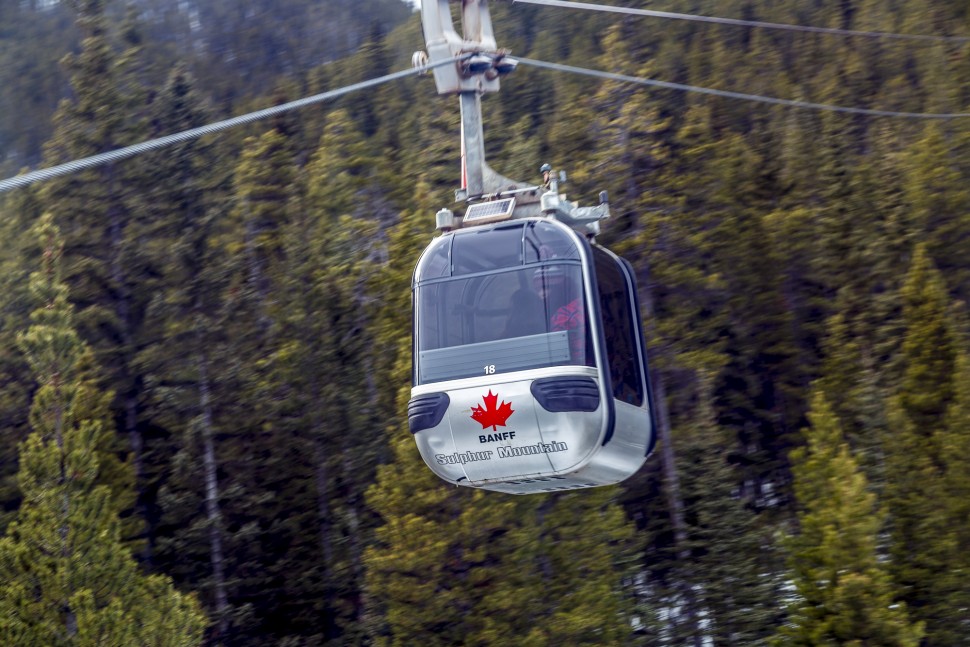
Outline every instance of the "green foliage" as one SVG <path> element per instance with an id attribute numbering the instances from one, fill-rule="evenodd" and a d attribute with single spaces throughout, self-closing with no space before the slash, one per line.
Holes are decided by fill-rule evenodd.
<path id="1" fill-rule="evenodd" d="M 39 11 L 29 3 L 4 3 L 0 10 L 0 85 L 4 90 L 0 95 L 0 147 L 10 154 L 10 158 L 0 165 L 3 175 L 7 176 L 28 165 L 33 165 L 39 159 L 43 143 L 51 132 L 50 116 L 63 94 L 66 76 L 57 61 L 78 41 L 71 10 L 67 3 L 57 3 L 48 7 L 48 11 Z"/>
<path id="2" fill-rule="evenodd" d="M 922 635 L 922 624 L 909 622 L 905 605 L 896 603 L 890 576 L 878 559 L 877 544 L 881 520 L 875 506 L 875 498 L 843 438 L 838 421 L 821 392 L 816 392 L 809 415 L 811 427 L 805 431 L 807 445 L 794 451 L 792 457 L 795 494 L 801 509 L 798 515 L 799 533 L 790 539 L 791 566 L 798 599 L 792 605 L 790 619 L 775 641 L 780 645 L 860 645 L 867 644 L 917 646 Z"/>
<path id="3" fill-rule="evenodd" d="M 953 437 L 947 432 L 948 415 L 958 415 L 959 405 L 955 404 L 958 348 L 947 308 L 948 298 L 940 276 L 922 246 L 918 245 L 903 289 L 905 336 L 902 346 L 903 375 L 897 393 L 890 403 L 889 420 L 893 433 L 887 452 L 886 504 L 892 515 L 890 552 L 893 558 L 893 575 L 916 619 L 925 620 L 928 639 L 934 644 L 957 645 L 964 639 L 959 627 L 962 617 L 956 607 L 966 595 L 967 586 L 950 568 L 961 560 L 953 529 L 959 518 L 953 506 L 958 504 L 948 497 L 947 484 L 955 475 L 949 473 L 941 447 L 948 438 L 960 438 L 959 422 Z M 951 458 L 961 465 L 962 453 L 958 450 Z M 928 501 L 940 502 L 936 505 L 927 505 Z"/>
<path id="4" fill-rule="evenodd" d="M 180 63 L 198 80 L 207 100 L 220 115 L 236 111 L 240 103 L 271 94 L 281 78 L 299 84 L 314 67 L 349 55 L 371 37 L 376 26 L 384 33 L 408 20 L 412 10 L 400 0 L 338 0 L 322 5 L 304 0 L 199 0 L 188 5 L 174 5 L 166 0 L 139 0 L 135 2 L 110 1 L 102 3 L 111 21 L 108 27 L 111 39 L 133 56 L 144 89 L 162 87 L 169 71 Z M 74 25 L 74 12 L 91 3 L 32 1 L 4 3 L 0 10 L 0 110 L 0 144 L 6 155 L 0 166 L 4 177 L 40 160 L 45 140 L 52 135 L 51 117 L 61 100 L 69 97 L 68 76 L 57 61 L 77 50 L 84 35 Z"/>
<path id="5" fill-rule="evenodd" d="M 954 384 L 955 340 L 948 321 L 946 290 L 924 247 L 920 246 L 916 250 L 903 292 L 906 334 L 902 349 L 905 360 L 905 371 L 900 387 L 900 403 L 910 420 L 925 434 L 931 434 L 954 397 Z M 934 459 L 939 458 L 931 453 Z"/>
<path id="6" fill-rule="evenodd" d="M 947 526 L 944 532 L 951 536 L 952 551 L 948 556 L 946 576 L 954 587 L 947 602 L 955 608 L 964 608 L 970 601 L 970 587 L 966 587 L 967 575 L 970 571 L 970 355 L 965 351 L 958 354 L 955 374 L 956 392 L 954 401 L 948 411 L 940 441 L 940 445 L 944 466 L 945 489 L 944 494 L 947 510 Z M 949 624 L 946 628 L 953 640 L 957 641 L 970 632 L 967 619 L 959 616 L 948 619 Z"/>
<path id="7" fill-rule="evenodd" d="M 104 484 L 112 465 L 100 461 L 106 432 L 103 418 L 91 404 L 103 399 L 84 377 L 91 355 L 73 328 L 72 309 L 66 299 L 67 288 L 59 279 L 60 248 L 49 217 L 42 220 L 39 232 L 44 242 L 44 268 L 32 276 L 32 289 L 43 305 L 33 312 L 33 323 L 19 341 L 40 384 L 31 408 L 32 433 L 21 446 L 19 481 L 24 498 L 17 516 L 0 542 L 0 637 L 6 645 L 194 645 L 200 642 L 206 620 L 194 598 L 177 592 L 165 576 L 144 576 L 122 542 L 118 494 Z"/>
<path id="8" fill-rule="evenodd" d="M 685 580 L 697 594 L 696 608 L 702 610 L 708 622 L 695 633 L 689 622 L 685 624 L 681 639 L 685 642 L 702 638 L 721 644 L 754 645 L 763 644 L 781 618 L 783 610 L 776 604 L 784 582 L 776 575 L 780 569 L 780 549 L 772 545 L 771 529 L 756 513 L 752 502 L 757 497 L 737 485 L 744 480 L 735 462 L 737 453 L 730 427 L 719 426 L 714 417 L 713 374 L 704 371 L 699 377 L 698 408 L 688 429 L 677 430 L 676 438 L 682 442 L 680 472 L 683 478 L 688 540 L 685 545 L 689 555 L 666 581 Z M 676 604 L 676 596 L 669 603 Z"/>
<path id="9" fill-rule="evenodd" d="M 672 432 L 640 473 L 617 488 L 522 500 L 446 488 L 421 465 L 402 422 L 409 378 L 410 281 L 414 260 L 433 235 L 433 213 L 450 203 L 461 170 L 456 98 L 436 96 L 428 77 L 384 85 L 244 130 L 207 137 L 9 195 L 0 228 L 0 502 L 7 517 L 20 506 L 14 450 L 27 434 L 29 397 L 49 398 L 15 343 L 29 321 L 28 278 L 37 250 L 28 226 L 48 210 L 66 235 L 64 281 L 78 314 L 74 326 L 93 351 L 76 364 L 76 419 L 91 419 L 98 482 L 114 510 L 124 508 L 125 538 L 144 532 L 143 565 L 199 592 L 213 622 L 212 644 L 625 644 L 763 645 L 785 617 L 783 546 L 791 548 L 793 573 L 836 573 L 831 587 L 809 582 L 782 638 L 809 644 L 896 626 L 902 643 L 914 635 L 891 601 L 901 599 L 913 621 L 925 621 L 928 644 L 963 645 L 970 631 L 960 614 L 968 606 L 966 325 L 957 316 L 969 294 L 966 120 L 933 123 L 832 115 L 553 73 L 523 65 L 483 102 L 487 157 L 502 175 L 531 182 L 544 161 L 569 173 L 568 198 L 590 205 L 607 188 L 613 216 L 598 239 L 624 254 L 639 277 L 659 415 Z M 49 164 L 201 125 L 223 112 L 239 113 L 404 68 L 421 41 L 421 22 L 398 0 L 314 3 L 299 0 L 67 2 L 0 2 L 0 138 L 9 172 L 36 158 L 44 136 Z M 491 7 L 498 43 L 517 55 L 702 86 L 818 102 L 900 110 L 964 111 L 970 103 L 970 60 L 963 45 L 827 37 L 521 6 Z M 967 35 L 967 8 L 938 1 L 783 2 L 722 6 L 721 15 L 755 20 L 913 33 Z M 811 442 L 793 472 L 788 453 L 799 442 L 813 383 L 832 409 L 812 412 L 815 427 L 842 426 L 844 444 L 826 431 L 828 462 L 813 459 Z M 108 619 L 129 610 L 89 600 L 77 597 L 77 633 L 108 644 L 127 640 Z M 794 497 L 836 467 L 847 475 L 829 487 L 858 518 Z M 70 101 L 45 123 L 68 84 L 46 64 L 69 50 Z M 783 545 L 776 539 L 800 509 L 804 539 Z M 687 0 L 670 0 L 671 11 L 697 11 Z M 138 471 L 138 502 L 132 505 L 131 469 Z M 873 562 L 873 531 L 884 554 Z"/>
<path id="10" fill-rule="evenodd" d="M 0 391 L 0 533 L 4 529 L 19 506 L 20 496 L 16 481 L 17 465 L 17 447 L 26 437 L 29 431 L 28 414 L 31 393 L 34 387 L 32 376 L 22 354 L 17 348 L 16 338 L 28 324 L 33 302 L 29 292 L 29 276 L 32 270 L 23 259 L 36 245 L 36 238 L 29 234 L 30 223 L 41 214 L 34 192 L 23 191 L 9 196 L 8 200 L 0 202 L 0 236 L 9 243 L 0 252 L 0 294 L 4 295 L 0 303 L 0 378 L 5 386 Z"/>
<path id="11" fill-rule="evenodd" d="M 126 456 L 111 431 L 109 405 L 112 394 L 103 392 L 98 386 L 91 351 L 74 330 L 74 310 L 67 299 L 67 286 L 61 282 L 60 271 L 62 249 L 58 233 L 49 214 L 44 214 L 35 229 L 42 248 L 42 269 L 31 274 L 30 289 L 34 302 L 42 305 L 31 312 L 31 326 L 18 336 L 17 342 L 38 384 L 29 413 L 30 427 L 44 439 L 55 438 L 65 428 L 79 425 L 81 421 L 90 421 L 93 428 L 89 433 L 92 451 L 96 451 L 101 484 L 112 491 L 116 514 L 129 509 L 134 499 L 131 467 L 121 457 Z"/>
<path id="12" fill-rule="evenodd" d="M 377 543 L 365 553 L 369 597 L 383 620 L 372 628 L 377 644 L 484 645 L 579 645 L 624 644 L 630 621 L 629 601 L 621 591 L 622 577 L 633 567 L 635 540 L 620 508 L 610 501 L 616 493 L 608 489 L 591 493 L 517 499 L 483 493 L 449 490 L 430 473 L 417 456 L 411 437 L 399 432 L 392 440 L 396 462 L 379 468 L 377 481 L 368 492 L 368 502 L 381 514 L 384 524 L 376 532 Z"/>
<path id="13" fill-rule="evenodd" d="M 39 195 L 44 211 L 51 213 L 64 238 L 64 282 L 68 286 L 70 302 L 77 306 L 77 332 L 88 343 L 113 395 L 111 415 L 117 415 L 121 423 L 117 438 L 114 429 L 106 431 L 120 447 L 123 438 L 129 443 L 136 479 L 141 474 L 141 430 L 137 414 L 141 377 L 132 365 L 137 334 L 147 296 L 137 290 L 137 243 L 140 233 L 134 223 L 131 189 L 145 182 L 144 168 L 137 165 L 116 167 L 109 165 L 44 184 Z M 62 102 L 54 118 L 54 134 L 45 147 L 45 159 L 50 164 L 108 151 L 131 142 L 143 129 L 142 116 L 135 111 L 142 96 L 131 84 L 130 71 L 115 49 L 104 0 L 78 0 L 72 4 L 82 39 L 80 51 L 64 60 L 73 91 L 73 100 Z M 142 534 L 142 520 L 136 515 L 126 514 L 124 534 L 132 538 Z M 136 489 L 130 500 L 133 508 L 140 491 Z"/>

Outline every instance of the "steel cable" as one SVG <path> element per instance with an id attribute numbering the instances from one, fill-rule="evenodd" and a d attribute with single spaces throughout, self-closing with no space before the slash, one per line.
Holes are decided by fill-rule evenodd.
<path id="1" fill-rule="evenodd" d="M 864 31 L 777 23 L 696 15 L 662 11 L 630 8 L 564 0 L 513 0 L 513 3 L 522 3 L 576 9 L 679 20 L 758 28 L 847 36 L 933 42 L 970 43 L 970 37 L 919 35 L 872 31 Z"/>
<path id="2" fill-rule="evenodd" d="M 352 92 L 377 86 L 387 82 L 415 75 L 437 67 L 457 62 L 460 58 L 452 58 L 412 69 L 404 70 L 290 102 L 177 133 L 153 139 L 126 147 L 68 162 L 55 166 L 29 172 L 0 181 L 0 193 L 82 170 L 132 157 L 143 153 L 199 138 L 203 136 L 246 124 L 318 103 L 338 98 Z"/>
<path id="3" fill-rule="evenodd" d="M 883 117 L 923 119 L 949 119 L 970 117 L 970 113 L 921 113 L 883 110 L 838 106 L 804 101 L 784 99 L 708 88 L 625 75 L 567 65 L 517 57 L 519 63 L 535 67 L 595 77 L 610 80 L 687 92 L 698 93 L 734 99 L 799 108 Z"/>

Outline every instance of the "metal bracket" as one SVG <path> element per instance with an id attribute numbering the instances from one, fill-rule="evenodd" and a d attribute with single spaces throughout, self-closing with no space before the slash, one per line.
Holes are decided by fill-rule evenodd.
<path id="1" fill-rule="evenodd" d="M 545 164 L 540 168 L 547 191 L 540 196 L 540 210 L 546 216 L 555 219 L 593 238 L 600 233 L 599 221 L 610 217 L 608 195 L 606 191 L 601 191 L 599 195 L 599 204 L 595 207 L 579 207 L 577 203 L 566 200 L 566 195 L 559 193 L 559 185 L 566 182 L 566 173 L 560 170 L 557 174 L 549 164 Z"/>
<path id="2" fill-rule="evenodd" d="M 515 69 L 517 62 L 504 51 L 497 48 L 486 0 L 461 0 L 462 36 L 454 28 L 450 0 L 422 0 L 421 13 L 427 52 L 416 52 L 411 62 L 416 68 L 457 59 L 454 65 L 437 65 L 433 70 L 438 94 L 459 94 L 461 112 L 462 176 L 461 188 L 456 193 L 456 200 L 469 202 L 472 206 L 505 198 L 512 213 L 490 214 L 496 205 L 476 208 L 487 216 L 473 214 L 468 223 L 479 223 L 499 218 L 537 216 L 541 214 L 555 218 L 589 236 L 599 234 L 599 221 L 609 216 L 609 206 L 603 192 L 598 207 L 581 207 L 568 201 L 558 192 L 558 183 L 551 175 L 551 167 L 542 167 L 547 192 L 539 196 L 540 188 L 508 178 L 491 169 L 486 162 L 481 112 L 481 94 L 499 91 L 499 78 Z M 445 231 L 459 224 L 455 215 L 445 209 L 437 215 L 437 227 Z"/>
<path id="3" fill-rule="evenodd" d="M 541 211 L 547 216 L 555 219 L 575 229 L 582 231 L 590 236 L 597 236 L 600 231 L 599 221 L 610 217 L 609 203 L 604 200 L 605 192 L 601 192 L 601 203 L 595 207 L 580 207 L 575 203 L 567 201 L 564 196 L 554 191 L 548 191 L 541 196 Z"/>
<path id="4" fill-rule="evenodd" d="M 423 28 L 427 51 L 427 61 L 432 64 L 460 56 L 460 61 L 453 66 L 441 66 L 434 68 L 433 73 L 439 94 L 450 94 L 472 91 L 481 93 L 499 91 L 499 77 L 514 70 L 517 62 L 497 48 L 486 0 L 461 0 L 463 35 L 459 36 L 453 23 L 449 0 L 423 0 L 421 10 Z"/>

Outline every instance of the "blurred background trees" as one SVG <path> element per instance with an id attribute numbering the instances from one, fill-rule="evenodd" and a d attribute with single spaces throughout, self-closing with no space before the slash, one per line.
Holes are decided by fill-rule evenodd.
<path id="1" fill-rule="evenodd" d="M 24 520 L 55 487 L 16 475 L 49 464 L 57 446 L 27 439 L 46 383 L 20 345 L 37 305 L 26 280 L 46 257 L 31 227 L 47 212 L 64 236 L 59 305 L 47 316 L 73 309 L 71 328 L 84 355 L 85 410 L 99 430 L 75 436 L 84 475 L 75 486 L 110 505 L 99 519 L 111 540 L 102 560 L 139 583 L 121 603 L 78 592 L 78 621 L 143 610 L 145 600 L 174 600 L 188 637 L 198 636 L 199 611 L 184 593 L 194 592 L 209 619 L 204 641 L 212 645 L 528 644 L 738 645 L 852 643 L 962 645 L 970 639 L 970 485 L 970 329 L 964 303 L 970 296 L 970 119 L 918 120 L 831 114 L 606 82 L 521 66 L 483 106 L 489 163 L 507 176 L 534 182 L 544 161 L 569 172 L 568 196 L 587 204 L 607 188 L 613 213 L 600 240 L 625 254 L 638 274 L 655 385 L 666 423 L 664 444 L 637 475 L 618 487 L 568 494 L 518 498 L 448 488 L 425 469 L 402 422 L 409 380 L 410 278 L 414 260 L 433 235 L 433 213 L 451 204 L 460 166 L 457 100 L 436 95 L 430 79 L 413 79 L 0 196 L 0 531 L 0 569 L 39 563 L 19 546 L 42 530 Z M 0 171 L 65 161 L 405 68 L 423 43 L 418 18 L 401 2 L 26 0 L 0 4 Z M 498 4 L 491 9 L 499 41 L 519 55 L 694 85 L 831 104 L 903 111 L 967 112 L 970 107 L 970 45 L 803 34 Z M 830 27 L 967 37 L 970 17 L 964 5 L 940 1 L 784 2 L 719 6 L 720 16 Z M 7 586 L 40 605 L 20 570 Z M 695 4 L 671 0 L 661 9 L 691 12 Z"/>

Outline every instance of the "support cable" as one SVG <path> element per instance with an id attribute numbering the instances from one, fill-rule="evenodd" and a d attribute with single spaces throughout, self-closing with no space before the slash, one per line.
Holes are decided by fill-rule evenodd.
<path id="1" fill-rule="evenodd" d="M 433 68 L 458 62 L 461 56 L 411 69 L 397 72 L 290 102 L 210 124 L 55 166 L 29 172 L 0 181 L 0 193 L 101 165 L 117 161 L 235 127 L 247 124 L 292 110 L 337 98 L 352 92 L 377 86 L 390 81 L 423 73 Z M 627 83 L 748 101 L 806 109 L 883 117 L 921 119 L 949 119 L 970 117 L 970 113 L 924 113 L 880 110 L 832 105 L 785 99 L 721 90 L 632 76 L 518 57 L 520 63 L 538 68 L 571 73 Z M 516 0 L 530 2 L 534 0 Z"/>
<path id="2" fill-rule="evenodd" d="M 970 37 L 922 35 L 872 31 L 863 31 L 777 23 L 706 16 L 604 5 L 566 0 L 513 0 L 513 3 L 521 3 L 613 13 L 728 25 L 824 34 L 930 42 L 970 43 Z"/>
<path id="3" fill-rule="evenodd" d="M 734 99 L 806 109 L 883 117 L 919 119 L 950 119 L 970 117 L 970 113 L 926 113 L 893 111 L 841 106 L 786 99 L 721 90 L 613 73 L 556 63 L 551 63 L 520 57 L 516 57 L 520 64 L 529 65 L 539 68 L 588 76 L 604 79 L 686 92 L 698 93 Z"/>
<path id="4" fill-rule="evenodd" d="M 318 103 L 338 98 L 348 93 L 373 87 L 395 80 L 423 73 L 440 66 L 457 63 L 459 56 L 412 69 L 404 70 L 275 106 L 184 131 L 47 168 L 32 171 L 0 181 L 0 193 L 101 165 L 117 161 L 186 141 L 246 124 Z"/>

